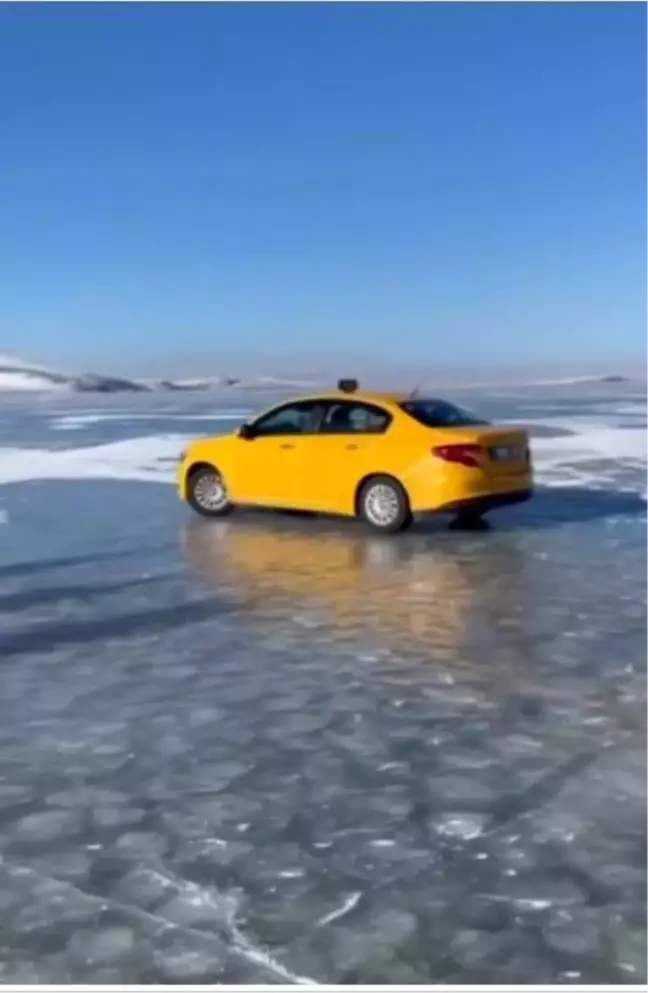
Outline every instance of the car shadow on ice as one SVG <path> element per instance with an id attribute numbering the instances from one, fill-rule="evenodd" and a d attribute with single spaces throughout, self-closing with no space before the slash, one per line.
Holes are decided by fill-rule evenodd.
<path id="1" fill-rule="evenodd" d="M 645 515 L 648 505 L 640 493 L 580 486 L 558 487 L 536 485 L 532 499 L 523 504 L 492 511 L 487 517 L 473 525 L 458 525 L 455 518 L 448 514 L 434 513 L 417 517 L 407 535 L 431 535 L 449 531 L 478 533 L 491 531 L 504 532 L 512 530 L 550 528 L 565 524 L 591 521 L 614 517 L 637 517 Z M 369 533 L 364 523 L 354 519 L 314 514 L 309 512 L 260 510 L 253 508 L 241 508 L 232 519 L 232 525 L 236 521 L 263 524 L 274 529 L 302 530 L 314 534 L 344 533 L 349 535 Z M 216 521 L 208 522 L 201 521 L 198 526 L 217 527 L 225 522 Z M 401 541 L 405 535 L 398 535 Z"/>

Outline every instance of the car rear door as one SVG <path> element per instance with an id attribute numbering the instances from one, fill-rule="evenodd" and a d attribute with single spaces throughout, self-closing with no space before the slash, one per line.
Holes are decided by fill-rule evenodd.
<path id="1" fill-rule="evenodd" d="M 356 488 L 363 476 L 380 468 L 378 452 L 392 418 L 390 413 L 377 405 L 346 399 L 331 399 L 327 403 L 321 419 L 318 433 L 308 438 L 304 451 L 301 470 L 305 505 L 311 509 L 334 513 L 353 513 Z"/>

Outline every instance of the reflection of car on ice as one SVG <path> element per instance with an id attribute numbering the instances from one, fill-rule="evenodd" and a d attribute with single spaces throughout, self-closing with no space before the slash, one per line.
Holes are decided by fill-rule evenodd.
<path id="1" fill-rule="evenodd" d="M 489 548 L 489 555 L 466 560 L 455 552 L 416 540 L 395 543 L 368 535 L 326 528 L 326 533 L 303 526 L 245 518 L 235 522 L 191 523 L 184 531 L 184 547 L 190 564 L 218 594 L 226 586 L 252 608 L 257 605 L 291 615 L 302 613 L 325 624 L 332 638 L 375 636 L 393 649 L 433 650 L 438 659 L 446 652 L 454 658 L 458 647 L 479 639 L 480 626 L 496 624 L 499 607 L 507 611 L 517 598 L 516 584 L 520 579 L 522 565 L 512 549 Z"/>
<path id="2" fill-rule="evenodd" d="M 381 532 L 397 532 L 407 527 L 416 513 L 436 511 L 451 512 L 466 521 L 478 519 L 491 508 L 527 500 L 531 493 L 532 473 L 527 433 L 519 429 L 493 426 L 447 402 L 418 395 L 360 392 L 354 380 L 341 380 L 337 389 L 281 403 L 231 434 L 197 440 L 181 457 L 178 473 L 179 494 L 202 516 L 217 517 L 226 515 L 237 505 L 252 505 L 359 517 Z"/>

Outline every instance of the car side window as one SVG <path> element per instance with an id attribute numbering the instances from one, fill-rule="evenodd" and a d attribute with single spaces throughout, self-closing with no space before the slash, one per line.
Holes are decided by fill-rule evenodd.
<path id="1" fill-rule="evenodd" d="M 253 424 L 254 432 L 256 437 L 310 433 L 314 431 L 316 426 L 316 419 L 320 405 L 309 401 L 303 401 L 286 405 L 268 413 Z"/>
<path id="2" fill-rule="evenodd" d="M 330 404 L 325 412 L 320 429 L 320 433 L 333 434 L 338 433 L 342 434 L 361 433 L 380 434 L 386 431 L 391 421 L 391 415 L 381 408 L 368 404 L 341 401 Z"/>

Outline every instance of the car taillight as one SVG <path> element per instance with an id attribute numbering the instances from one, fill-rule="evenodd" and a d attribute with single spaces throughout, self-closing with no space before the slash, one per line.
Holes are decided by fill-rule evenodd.
<path id="1" fill-rule="evenodd" d="M 481 445 L 468 443 L 457 443 L 447 445 L 437 446 L 431 450 L 433 455 L 445 461 L 463 465 L 469 467 L 480 467 L 479 457 L 482 453 Z"/>

